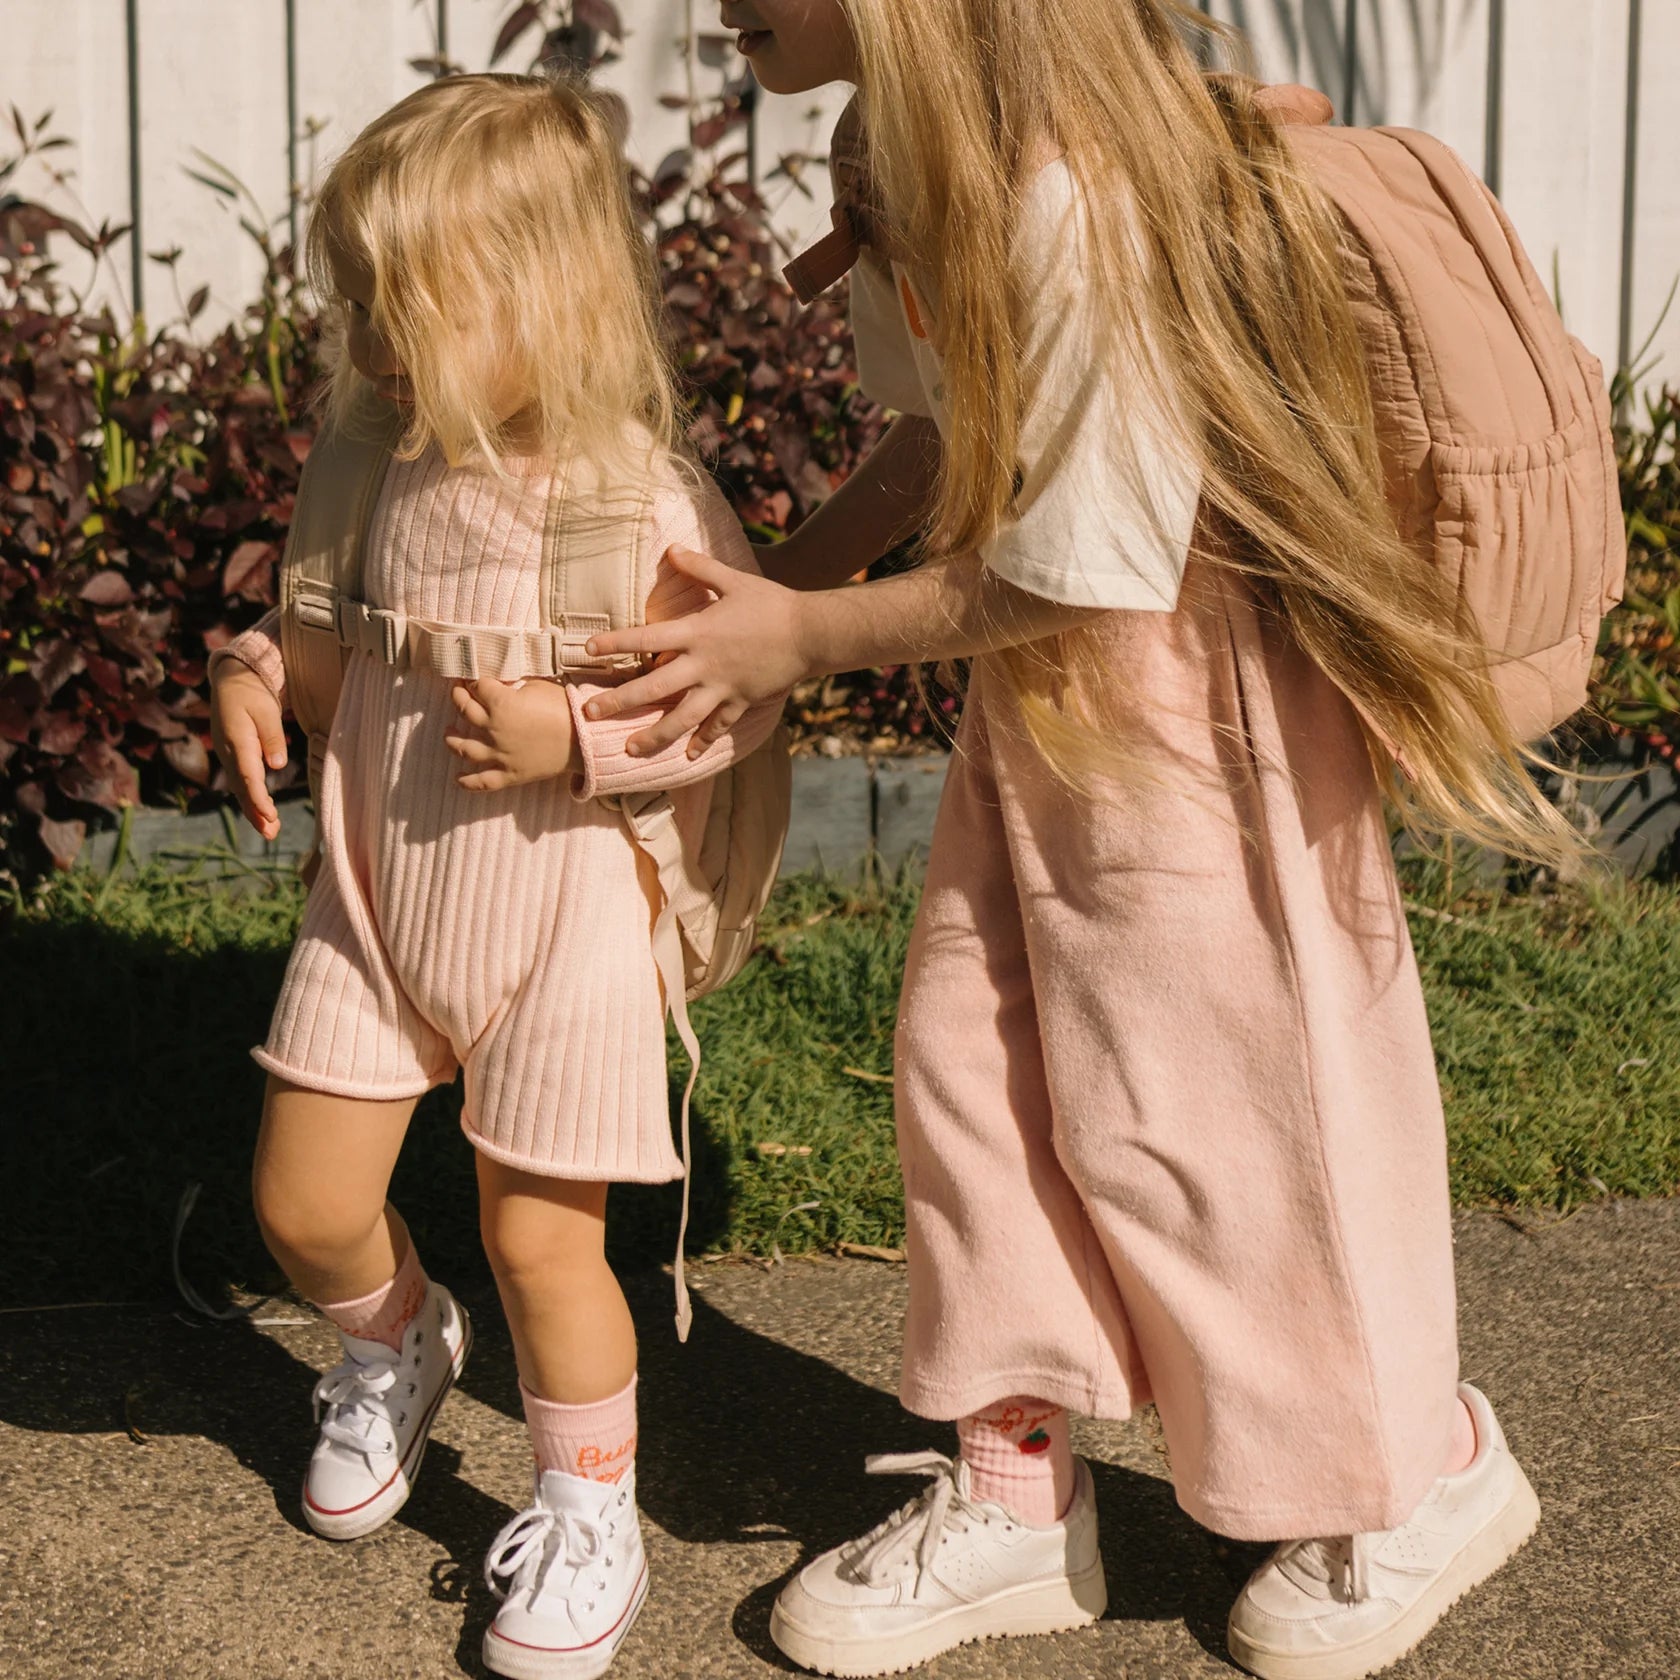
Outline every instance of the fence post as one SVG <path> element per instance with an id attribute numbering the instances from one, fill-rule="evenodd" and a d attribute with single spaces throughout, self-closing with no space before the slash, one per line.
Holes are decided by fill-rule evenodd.
<path id="1" fill-rule="evenodd" d="M 1504 66 L 1504 0 L 1489 0 L 1489 28 L 1483 178 L 1491 192 L 1498 196 L 1501 189 Z"/>
<path id="2" fill-rule="evenodd" d="M 135 317 L 142 315 L 144 308 L 144 245 L 141 210 L 141 122 L 140 113 L 138 0 L 126 0 L 126 36 L 129 158 L 130 237 L 132 312 Z"/>
<path id="3" fill-rule="evenodd" d="M 1619 304 L 1618 369 L 1628 369 L 1633 353 L 1633 324 L 1640 123 L 1642 0 L 1629 0 L 1629 23 L 1620 290 Z M 1624 407 L 1632 398 L 1631 388 L 1623 393 Z"/>

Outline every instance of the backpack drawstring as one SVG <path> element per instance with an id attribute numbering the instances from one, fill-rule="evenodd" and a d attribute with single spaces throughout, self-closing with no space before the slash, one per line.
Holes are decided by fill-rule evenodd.
<path id="1" fill-rule="evenodd" d="M 618 804 L 634 843 L 651 858 L 661 883 L 662 903 L 651 932 L 652 955 L 663 987 L 665 1004 L 690 1063 L 681 1105 L 680 1142 L 683 1171 L 683 1191 L 674 1267 L 678 1340 L 686 1342 L 693 1316 L 686 1282 L 684 1248 L 690 1212 L 692 1166 L 691 1157 L 691 1101 L 701 1061 L 700 1047 L 687 1012 L 687 979 L 678 899 L 685 877 L 682 841 L 669 793 L 619 796 Z"/>

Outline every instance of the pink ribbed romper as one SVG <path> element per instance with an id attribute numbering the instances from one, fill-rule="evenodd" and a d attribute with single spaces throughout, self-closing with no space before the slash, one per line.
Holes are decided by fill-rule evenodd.
<path id="1" fill-rule="evenodd" d="M 569 683 L 584 773 L 491 793 L 464 791 L 456 779 L 470 768 L 444 742 L 460 719 L 446 679 L 357 657 L 349 662 L 324 764 L 319 819 L 322 857 L 259 1065 L 290 1084 L 372 1101 L 413 1097 L 465 1070 L 464 1128 L 475 1146 L 495 1159 L 542 1174 L 594 1180 L 661 1181 L 682 1176 L 669 1122 L 662 990 L 650 949 L 651 902 L 621 818 L 603 795 L 700 782 L 767 738 L 781 707 L 760 706 L 693 762 L 683 740 L 653 759 L 630 759 L 623 748 L 649 713 L 592 723 L 581 709 L 598 684 Z M 495 628 L 538 629 L 543 529 L 553 478 L 538 463 L 512 462 L 505 480 L 472 468 L 451 469 L 431 450 L 413 462 L 393 462 L 370 527 L 361 593 L 369 603 L 430 621 Z M 657 557 L 672 545 L 701 549 L 730 565 L 752 569 L 749 544 L 712 484 L 691 484 L 673 469 L 662 477 L 645 537 Z M 276 612 L 221 651 L 253 667 L 285 703 Z M 671 616 L 701 604 L 699 598 L 669 603 Z"/>

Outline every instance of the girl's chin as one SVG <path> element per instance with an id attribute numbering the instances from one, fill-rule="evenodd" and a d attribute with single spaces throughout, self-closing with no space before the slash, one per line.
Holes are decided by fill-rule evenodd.
<path id="1" fill-rule="evenodd" d="M 782 56 L 773 35 L 764 31 L 742 40 L 762 41 L 764 45 L 754 45 L 749 51 L 744 45 L 741 49 L 751 64 L 755 78 L 760 87 L 771 94 L 786 95 L 808 92 L 824 84 L 823 79 L 801 74 L 780 62 Z"/>

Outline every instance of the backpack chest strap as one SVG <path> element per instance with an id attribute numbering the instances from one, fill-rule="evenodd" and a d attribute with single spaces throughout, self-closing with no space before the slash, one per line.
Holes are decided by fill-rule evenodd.
<path id="1" fill-rule="evenodd" d="M 606 614 L 569 613 L 559 626 L 530 630 L 451 624 L 419 619 L 340 596 L 334 604 L 332 628 L 340 645 L 350 652 L 365 655 L 392 669 L 425 671 L 446 679 L 515 681 L 531 678 L 554 678 L 573 673 L 620 671 L 639 668 L 635 657 L 595 657 L 586 652 L 587 639 L 612 627 Z"/>

